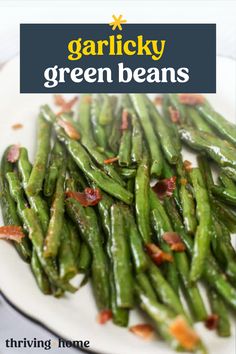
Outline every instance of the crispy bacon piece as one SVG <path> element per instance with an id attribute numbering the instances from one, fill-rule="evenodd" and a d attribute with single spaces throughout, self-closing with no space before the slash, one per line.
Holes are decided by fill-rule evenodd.
<path id="1" fill-rule="evenodd" d="M 64 119 L 58 119 L 58 124 L 63 128 L 65 132 L 70 138 L 74 140 L 78 140 L 80 139 L 80 135 L 78 131 L 76 129 L 71 122 L 63 120 Z"/>
<path id="2" fill-rule="evenodd" d="M 179 111 L 178 111 L 171 106 L 169 106 L 168 109 L 170 116 L 171 121 L 176 124 L 180 122 L 180 115 Z"/>
<path id="3" fill-rule="evenodd" d="M 16 163 L 14 162 L 18 161 L 20 153 L 20 145 L 18 144 L 14 145 L 12 145 L 8 151 L 7 156 L 7 161 L 11 162 L 12 163 Z"/>
<path id="4" fill-rule="evenodd" d="M 152 187 L 153 191 L 157 194 L 160 199 L 164 199 L 166 197 L 171 197 L 176 187 L 176 176 L 172 176 L 172 177 L 160 180 L 153 186 Z"/>
<path id="5" fill-rule="evenodd" d="M 78 98 L 79 97 L 75 97 L 68 101 L 67 101 L 60 95 L 55 95 L 55 104 L 61 107 L 61 109 L 57 114 L 57 116 L 61 115 L 63 113 L 70 112 L 74 104 L 77 102 Z"/>
<path id="6" fill-rule="evenodd" d="M 153 243 L 148 243 L 150 244 L 146 244 L 146 249 L 148 253 L 154 262 L 155 263 L 158 265 L 160 265 L 165 262 L 173 262 L 173 258 L 172 255 L 162 250 L 157 246 Z"/>
<path id="7" fill-rule="evenodd" d="M 181 94 L 180 93 L 179 98 L 180 103 L 187 105 L 193 106 L 197 105 L 202 104 L 205 102 L 205 99 L 203 95 L 197 94 Z"/>
<path id="8" fill-rule="evenodd" d="M 186 160 L 184 160 L 183 164 L 184 170 L 188 172 L 192 170 L 192 163 L 190 161 Z"/>
<path id="9" fill-rule="evenodd" d="M 186 248 L 179 235 L 175 232 L 169 231 L 171 232 L 165 232 L 162 237 L 167 244 L 170 245 L 171 250 L 179 252 L 185 251 Z"/>
<path id="10" fill-rule="evenodd" d="M 78 192 L 70 191 L 66 191 L 66 196 L 70 198 L 72 198 L 78 201 L 83 207 L 93 206 L 97 205 L 102 198 L 102 195 L 100 190 L 99 189 L 91 188 L 85 188 L 84 192 Z"/>
<path id="11" fill-rule="evenodd" d="M 208 316 L 205 322 L 206 329 L 207 327 L 209 330 L 213 330 L 217 328 L 219 321 L 219 316 L 216 314 L 212 314 Z"/>
<path id="12" fill-rule="evenodd" d="M 154 104 L 158 106 L 162 105 L 163 101 L 163 97 L 161 96 L 156 96 L 154 99 Z"/>
<path id="13" fill-rule="evenodd" d="M 127 110 L 125 108 L 122 112 L 122 117 L 121 126 L 120 128 L 123 132 L 123 130 L 127 130 L 128 128 L 128 120 L 129 114 Z"/>
<path id="14" fill-rule="evenodd" d="M 14 130 L 18 130 L 22 128 L 23 128 L 23 124 L 20 123 L 16 123 L 14 124 L 10 127 Z"/>
<path id="15" fill-rule="evenodd" d="M 149 324 L 139 324 L 129 327 L 129 331 L 140 337 L 145 340 L 148 340 L 152 338 L 154 334 L 154 328 Z"/>
<path id="16" fill-rule="evenodd" d="M 104 160 L 104 164 L 113 164 L 111 163 L 115 162 L 119 160 L 119 157 L 114 157 L 112 158 L 111 158 Z"/>
<path id="17" fill-rule="evenodd" d="M 23 232 L 22 227 L 18 226 L 9 225 L 5 226 L 0 227 L 0 238 L 5 239 L 7 239 L 15 241 L 19 243 L 25 235 Z"/>
<path id="18" fill-rule="evenodd" d="M 55 105 L 62 107 L 62 106 L 66 104 L 66 100 L 64 99 L 62 95 L 57 94 L 55 95 L 54 96 L 54 101 Z"/>
<path id="19" fill-rule="evenodd" d="M 191 351 L 195 349 L 199 342 L 199 338 L 195 331 L 190 327 L 186 321 L 182 316 L 177 316 L 174 321 L 170 324 L 169 329 L 171 335 L 178 340 L 181 345 L 184 349 L 189 350 Z"/>
<path id="20" fill-rule="evenodd" d="M 103 310 L 100 312 L 99 313 L 97 317 L 97 321 L 98 323 L 103 325 L 104 324 L 110 320 L 111 318 L 112 320 L 112 311 L 110 310 Z"/>

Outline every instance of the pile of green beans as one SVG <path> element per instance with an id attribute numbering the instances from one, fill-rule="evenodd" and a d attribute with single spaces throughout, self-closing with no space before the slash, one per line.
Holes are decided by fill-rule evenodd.
<path id="1" fill-rule="evenodd" d="M 29 263 L 39 289 L 45 294 L 61 297 L 66 292 L 74 293 L 91 278 L 93 292 L 99 311 L 108 311 L 115 325 L 128 327 L 130 311 L 137 306 L 151 319 L 160 336 L 174 349 L 207 354 L 207 350 L 193 328 L 194 322 L 205 322 L 207 326 L 214 317 L 213 327 L 223 338 L 231 335 L 230 311 L 236 311 L 236 251 L 232 242 L 231 234 L 236 232 L 236 127 L 213 109 L 207 101 L 193 104 L 183 104 L 179 96 L 174 94 L 164 95 L 160 107 L 156 107 L 152 100 L 144 94 L 136 94 L 115 96 L 102 94 L 92 95 L 79 96 L 79 104 L 69 112 L 56 115 L 48 105 L 41 106 L 38 118 L 37 147 L 33 164 L 29 161 L 27 148 L 19 147 L 19 156 L 12 162 L 9 158 L 12 146 L 6 149 L 1 159 L 0 196 L 4 225 L 20 226 L 25 236 L 20 242 L 13 242 L 22 259 Z M 171 331 L 172 326 L 181 319 L 194 338 L 190 348 L 182 338 Z M 197 166 L 193 167 L 183 161 L 182 148 L 184 143 L 198 153 Z M 210 311 L 199 287 L 199 282 L 205 283 Z M 79 285 L 74 278 L 79 273 L 84 274 L 84 280 Z M 88 190 L 100 196 L 94 201 L 86 194 Z M 213 179 L 212 171 L 217 166 L 218 179 Z M 174 111 L 178 119 L 173 119 L 170 113 Z M 70 133 L 71 128 L 76 135 Z"/>

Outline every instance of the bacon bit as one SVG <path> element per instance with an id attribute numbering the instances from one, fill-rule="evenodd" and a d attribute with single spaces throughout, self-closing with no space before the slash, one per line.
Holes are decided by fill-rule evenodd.
<path id="1" fill-rule="evenodd" d="M 176 124 L 180 122 L 180 115 L 179 111 L 178 111 L 171 106 L 169 106 L 168 109 L 170 116 L 171 121 Z"/>
<path id="2" fill-rule="evenodd" d="M 111 318 L 112 320 L 112 311 L 110 310 L 103 310 L 100 312 L 99 313 L 97 317 L 97 321 L 98 323 L 103 325 L 104 324 L 110 320 Z"/>
<path id="3" fill-rule="evenodd" d="M 216 314 L 213 314 L 209 315 L 205 322 L 206 329 L 207 327 L 209 330 L 213 330 L 217 328 L 219 321 L 219 316 Z"/>
<path id="4" fill-rule="evenodd" d="M 128 128 L 128 119 L 129 115 L 128 111 L 124 109 L 122 112 L 122 121 L 120 129 L 123 131 L 123 130 L 127 130 Z"/>
<path id="5" fill-rule="evenodd" d="M 19 226 L 7 225 L 9 226 L 4 226 L 0 227 L 0 238 L 5 239 L 7 239 L 15 241 L 19 243 L 21 240 L 21 239 L 25 237 L 25 235 L 23 232 L 22 228 Z"/>
<path id="6" fill-rule="evenodd" d="M 154 333 L 154 328 L 149 324 L 137 324 L 139 325 L 135 325 L 129 328 L 129 331 L 140 337 L 145 340 L 149 340 L 153 337 Z"/>
<path id="7" fill-rule="evenodd" d="M 115 162 L 119 160 L 119 157 L 114 157 L 112 158 L 111 158 L 104 160 L 104 164 L 113 164 L 111 163 Z"/>
<path id="8" fill-rule="evenodd" d="M 192 169 L 192 163 L 190 161 L 186 160 L 184 160 L 183 165 L 185 171 L 190 172 Z"/>
<path id="9" fill-rule="evenodd" d="M 185 178 L 181 178 L 180 180 L 180 184 L 185 186 L 187 183 L 187 179 Z"/>
<path id="10" fill-rule="evenodd" d="M 163 103 L 163 97 L 161 96 L 156 96 L 154 99 L 154 104 L 158 106 L 162 105 Z"/>
<path id="11" fill-rule="evenodd" d="M 199 338 L 195 331 L 190 327 L 186 321 L 182 316 L 179 316 L 175 318 L 175 320 L 170 324 L 169 329 L 170 333 L 173 337 L 177 339 L 183 348 L 190 351 L 194 350 L 199 342 Z"/>
<path id="12" fill-rule="evenodd" d="M 20 145 L 18 144 L 16 145 L 12 145 L 9 150 L 7 154 L 7 161 L 13 163 L 14 163 L 19 159 L 20 151 Z"/>
<path id="13" fill-rule="evenodd" d="M 55 96 L 54 94 L 54 101 L 55 105 L 62 107 L 63 106 L 66 104 L 66 100 L 64 99 L 62 95 L 60 95 L 56 94 Z"/>
<path id="14" fill-rule="evenodd" d="M 61 108 L 61 110 L 57 113 L 57 117 L 58 116 L 64 113 L 69 112 L 70 112 L 74 104 L 77 102 L 78 98 L 79 97 L 75 97 L 68 101 L 65 101 L 63 98 L 57 99 L 60 103 L 59 105 Z M 57 94 L 56 96 L 58 96 Z M 64 100 L 64 104 L 63 102 Z"/>
<path id="15" fill-rule="evenodd" d="M 60 119 L 58 119 L 58 123 L 60 127 L 61 126 L 69 137 L 74 140 L 78 140 L 80 139 L 80 135 L 78 131 L 76 129 L 71 122 Z"/>
<path id="16" fill-rule="evenodd" d="M 205 102 L 205 99 L 203 95 L 197 94 L 181 94 L 180 93 L 179 98 L 180 103 L 187 105 L 193 106 L 197 105 L 202 104 Z"/>
<path id="17" fill-rule="evenodd" d="M 172 177 L 160 180 L 153 186 L 152 187 L 153 191 L 157 194 L 160 199 L 164 199 L 166 197 L 171 197 L 176 187 L 176 176 L 172 176 Z"/>
<path id="18" fill-rule="evenodd" d="M 99 189 L 89 188 L 85 188 L 84 192 L 80 192 L 66 191 L 66 195 L 68 198 L 72 198 L 78 201 L 83 207 L 93 206 L 97 205 L 102 198 L 102 195 Z"/>
<path id="19" fill-rule="evenodd" d="M 173 258 L 172 255 L 166 252 L 162 251 L 159 247 L 152 243 L 148 243 L 150 244 L 146 244 L 146 249 L 149 255 L 152 259 L 157 265 L 160 265 L 165 262 L 173 262 Z"/>
<path id="20" fill-rule="evenodd" d="M 171 246 L 171 250 L 179 252 L 185 251 L 186 249 L 186 248 L 179 235 L 175 232 L 169 231 L 171 232 L 165 232 L 162 237 L 167 244 Z"/>
<path id="21" fill-rule="evenodd" d="M 15 124 L 14 124 L 10 127 L 14 130 L 18 130 L 24 127 L 23 126 L 21 123 L 17 123 Z"/>

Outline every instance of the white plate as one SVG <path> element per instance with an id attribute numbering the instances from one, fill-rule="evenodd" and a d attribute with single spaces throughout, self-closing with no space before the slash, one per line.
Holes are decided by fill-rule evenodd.
<path id="1" fill-rule="evenodd" d="M 26 315 L 39 322 L 61 337 L 70 340 L 89 340 L 92 351 L 105 354 L 170 354 L 174 352 L 165 344 L 158 339 L 146 342 L 133 335 L 126 329 L 119 328 L 111 323 L 102 326 L 96 323 L 96 308 L 90 286 L 86 286 L 74 295 L 67 294 L 63 299 L 56 299 L 51 296 L 42 295 L 38 289 L 28 266 L 18 256 L 14 248 L 5 241 L 0 241 L 0 285 L 3 294 L 12 304 Z M 5 66 L 0 74 L 0 125 L 1 129 L 0 148 L 1 156 L 6 146 L 12 143 L 20 143 L 28 148 L 32 159 L 35 147 L 36 119 L 39 106 L 47 102 L 51 104 L 52 96 L 45 94 L 19 94 L 19 59 L 14 59 Z M 236 95 L 235 80 L 236 74 L 235 61 L 224 58 L 217 58 L 217 94 L 208 95 L 215 108 L 225 115 L 231 121 L 235 121 L 235 99 Z M 203 325 L 197 325 L 200 334 L 207 345 L 211 354 L 221 354 L 225 352 L 229 354 L 235 354 L 235 333 L 232 329 L 232 337 L 228 339 L 222 339 L 216 336 L 214 332 L 207 331 Z M 133 311 L 131 317 L 130 324 L 136 324 L 144 320 L 139 313 Z M 23 123 L 23 129 L 14 131 L 11 126 L 16 123 Z M 193 155 L 186 158 L 192 159 Z"/>

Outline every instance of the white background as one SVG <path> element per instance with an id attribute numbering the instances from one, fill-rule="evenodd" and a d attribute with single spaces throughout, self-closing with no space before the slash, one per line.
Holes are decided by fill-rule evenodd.
<path id="1" fill-rule="evenodd" d="M 72 1 L 50 1 L 46 0 L 42 1 L 36 1 L 32 0 L 24 1 L 6 1 L 0 0 L 0 66 L 19 52 L 19 23 L 54 23 L 52 22 L 65 23 L 73 22 L 76 23 L 89 22 L 106 23 L 110 22 L 112 14 L 122 14 L 129 23 L 176 23 L 180 22 L 185 23 L 217 23 L 217 52 L 219 55 L 236 58 L 236 23 L 235 19 L 236 7 L 236 1 L 216 1 L 212 0 L 207 1 L 203 0 L 193 1 L 189 0 L 183 1 L 121 1 L 99 1 L 80 1 L 76 0 Z M 51 334 L 34 325 L 29 321 L 23 318 L 5 304 L 4 300 L 0 298 L 0 353 L 3 354 L 15 352 L 20 353 L 31 352 L 27 350 L 6 350 L 3 345 L 3 341 L 7 338 L 11 337 L 20 338 L 25 337 L 30 338 L 47 339 L 54 338 Z M 199 48 L 199 55 L 204 56 L 201 50 L 201 43 L 195 43 Z M 60 352 L 73 353 L 79 353 L 75 350 L 60 351 Z M 36 350 L 37 353 L 45 353 L 45 350 Z M 50 350 L 50 354 L 58 351 Z M 0 135 L 4 133 L 0 129 Z M 231 80 L 235 80 L 234 76 Z"/>

